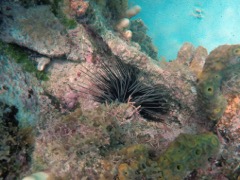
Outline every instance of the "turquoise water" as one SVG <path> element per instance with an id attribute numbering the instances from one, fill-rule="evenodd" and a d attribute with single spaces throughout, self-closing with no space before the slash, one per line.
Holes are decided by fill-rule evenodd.
<path id="1" fill-rule="evenodd" d="M 149 30 L 148 33 L 152 38 L 154 43 L 158 48 L 160 57 L 163 56 L 168 59 L 175 59 L 179 49 L 184 42 L 190 42 L 196 46 L 200 45 L 206 47 L 210 51 L 219 45 L 224 44 L 235 44 L 240 43 L 240 38 L 239 34 L 240 30 L 240 2 L 236 0 L 167 0 L 130 0 L 130 5 L 139 5 L 142 7 L 142 11 L 134 18 L 142 18 Z"/>

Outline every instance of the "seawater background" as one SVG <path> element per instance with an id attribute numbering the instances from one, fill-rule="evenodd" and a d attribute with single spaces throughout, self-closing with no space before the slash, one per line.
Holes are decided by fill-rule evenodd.
<path id="1" fill-rule="evenodd" d="M 153 40 L 154 44 L 158 47 L 159 55 L 164 57 L 168 60 L 176 58 L 177 52 L 184 42 L 190 42 L 196 46 L 202 45 L 207 48 L 209 52 L 221 44 L 240 44 L 240 0 L 129 0 L 130 7 L 134 5 L 139 5 L 142 7 L 142 11 L 136 16 L 133 18 L 141 18 L 149 29 L 148 33 Z M 197 15 L 196 10 L 202 10 L 201 14 L 204 18 L 196 18 L 193 14 Z"/>

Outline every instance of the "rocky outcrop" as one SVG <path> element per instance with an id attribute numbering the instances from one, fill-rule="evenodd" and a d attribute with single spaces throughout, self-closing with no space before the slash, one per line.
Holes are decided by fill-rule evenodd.
<path id="1" fill-rule="evenodd" d="M 1 16 L 2 22 L 0 25 L 0 39 L 4 42 L 16 44 L 20 46 L 25 47 L 38 53 L 45 56 L 52 57 L 50 58 L 57 57 L 66 56 L 68 60 L 79 61 L 85 61 L 92 62 L 93 57 L 93 53 L 95 48 L 91 42 L 91 38 L 85 29 L 82 25 L 78 25 L 75 29 L 66 29 L 54 15 L 51 11 L 49 6 L 42 5 L 35 7 L 31 7 L 27 9 L 17 4 L 9 3 L 3 3 L 2 1 L 1 5 L 3 10 L 3 14 Z"/>
<path id="2" fill-rule="evenodd" d="M 31 7 L 27 9 L 17 4 L 10 3 L 6 3 L 2 2 L 1 4 L 2 13 L 1 18 L 2 22 L 0 25 L 0 39 L 5 42 L 10 43 L 18 44 L 20 46 L 26 47 L 43 55 L 51 57 L 58 57 L 70 52 L 70 50 L 64 27 L 63 26 L 50 10 L 48 6 Z"/>
<path id="3" fill-rule="evenodd" d="M 94 42 L 94 41 L 87 31 L 83 26 L 84 25 L 79 24 L 76 28 L 69 30 L 68 31 L 69 42 L 71 42 L 70 45 L 70 53 L 67 54 L 67 59 L 74 61 L 82 61 L 93 62 L 94 56 L 94 55 L 96 52 L 96 48 L 92 42 Z"/>
<path id="4" fill-rule="evenodd" d="M 206 59 L 208 55 L 208 53 L 206 49 L 207 48 L 201 47 L 203 46 L 198 46 L 195 50 L 191 61 L 190 66 L 189 64 L 191 70 L 197 75 L 199 75 L 200 74 L 202 70 Z"/>
<path id="5" fill-rule="evenodd" d="M 176 60 L 180 63 L 184 64 L 190 67 L 190 68 L 197 76 L 202 70 L 203 66 L 205 62 L 206 57 L 208 56 L 208 53 L 205 47 L 199 46 L 196 48 L 190 43 L 187 42 L 183 44 L 178 53 L 177 58 Z"/>
<path id="6" fill-rule="evenodd" d="M 177 58 L 176 60 L 187 65 L 189 65 L 193 57 L 195 48 L 194 47 L 191 43 L 186 42 L 186 43 L 183 44 L 178 53 Z"/>
<path id="7" fill-rule="evenodd" d="M 38 135 L 31 163 L 31 172 L 24 171 L 21 176 L 44 170 L 60 178 L 71 177 L 99 179 L 112 179 L 117 178 L 116 172 L 120 169 L 124 173 L 122 167 L 128 167 L 127 162 L 135 166 L 135 158 L 130 162 L 127 156 L 119 159 L 121 149 L 134 143 L 147 145 L 152 149 L 147 155 L 159 156 L 176 137 L 182 133 L 194 134 L 209 131 L 213 131 L 212 124 L 205 116 L 199 105 L 197 97 L 197 76 L 201 71 L 207 55 L 206 49 L 200 46 L 196 48 L 189 43 L 185 43 L 180 50 L 176 61 L 161 63 L 152 59 L 142 51 L 138 45 L 121 37 L 120 33 L 114 30 L 114 22 L 120 19 L 115 16 L 110 20 L 106 18 L 120 13 L 111 12 L 104 14 L 105 6 L 101 6 L 101 12 L 98 8 L 100 3 L 106 4 L 109 8 L 113 6 L 124 10 L 112 0 L 110 5 L 105 3 L 111 1 L 90 1 L 85 10 L 77 9 L 83 1 L 72 1 L 71 8 L 79 13 L 75 12 L 77 25 L 71 30 L 63 26 L 58 16 L 52 13 L 48 6 L 38 5 L 27 9 L 14 3 L 5 3 L 1 2 L 0 39 L 5 42 L 2 46 L 3 52 L 0 58 L 0 102 L 8 105 L 17 107 L 19 111 L 15 118 L 22 124 L 37 124 Z M 162 85 L 171 93 L 173 100 L 171 104 L 174 108 L 164 118 L 164 123 L 150 122 L 148 118 L 141 117 L 130 97 L 128 102 L 124 104 L 113 103 L 101 105 L 92 99 L 90 91 L 94 91 L 92 75 L 104 73 L 101 68 L 112 68 L 112 57 L 138 67 L 141 74 L 138 80 L 152 88 L 156 85 Z M 234 163 L 225 165 L 228 161 L 222 163 L 222 167 L 218 167 L 215 163 L 207 162 L 207 168 L 200 169 L 195 178 L 204 178 L 204 172 L 212 179 L 223 176 L 223 172 L 229 171 L 225 174 L 232 174 L 232 170 L 239 166 L 239 155 L 236 150 L 240 143 L 239 132 L 239 87 L 234 85 L 236 98 L 231 94 L 226 97 L 228 105 L 222 117 L 215 128 L 221 141 L 221 152 L 227 149 L 225 159 Z M 49 80 L 45 82 L 40 81 L 31 73 L 26 72 L 26 68 L 22 68 L 22 64 L 26 65 L 28 61 L 33 62 L 32 66 L 37 67 L 43 73 L 48 73 Z M 17 64 L 23 57 L 13 48 L 11 54 L 5 48 L 6 43 L 11 43 L 18 45 L 28 58 L 21 64 Z M 141 173 L 152 175 L 152 171 L 148 171 L 141 165 L 144 169 Z M 232 80 L 225 85 L 227 86 L 237 82 Z M 120 79 L 116 86 L 124 84 Z M 122 2 L 125 8 L 126 0 L 118 0 Z M 36 54 L 35 62 L 30 58 Z M 45 63 L 49 63 L 48 67 L 44 71 Z M 221 161 L 221 159 L 213 159 L 214 162 Z M 126 76 L 131 80 L 133 76 Z M 198 151 L 193 153 L 198 156 Z M 155 101 L 153 106 L 159 102 Z M 134 149 L 129 149 L 135 153 Z M 141 93 L 150 93 L 142 91 Z M 225 135 L 229 137 L 220 137 Z"/>

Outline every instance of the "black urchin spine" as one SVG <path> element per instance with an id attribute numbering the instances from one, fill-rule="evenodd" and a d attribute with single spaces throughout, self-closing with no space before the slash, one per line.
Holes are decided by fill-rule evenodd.
<path id="1" fill-rule="evenodd" d="M 139 80 L 140 75 L 140 71 L 137 67 L 123 62 L 117 58 L 113 58 L 110 65 L 109 65 L 102 61 L 100 61 L 101 69 L 94 74 L 92 73 L 84 72 L 90 77 L 93 87 L 88 89 L 94 100 L 100 103 L 110 103 L 117 102 L 122 103 L 133 102 L 134 107 L 139 107 L 139 111 L 142 116 L 148 120 L 159 121 L 163 120 L 165 115 L 170 111 L 171 107 L 172 100 L 171 95 L 169 91 L 165 86 L 161 85 L 147 85 Z"/>

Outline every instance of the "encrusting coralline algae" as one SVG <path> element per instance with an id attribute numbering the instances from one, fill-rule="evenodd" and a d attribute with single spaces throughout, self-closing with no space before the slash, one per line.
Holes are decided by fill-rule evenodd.
<path id="1" fill-rule="evenodd" d="M 180 49 L 177 60 L 171 62 L 157 61 L 157 52 L 151 40 L 146 34 L 146 28 L 142 20 L 131 20 L 129 12 L 134 15 L 142 9 L 137 5 L 132 9 L 127 0 L 96 0 L 90 1 L 78 0 L 10 1 L 2 0 L 0 4 L 1 9 L 0 20 L 0 52 L 0 125 L 2 141 L 0 143 L 0 178 L 7 179 L 36 179 L 40 178 L 47 179 L 128 179 L 135 178 L 142 179 L 146 178 L 159 179 L 205 179 L 237 179 L 239 175 L 239 153 L 236 149 L 240 146 L 239 99 L 239 78 L 238 67 L 239 45 L 224 45 L 217 48 L 208 55 L 206 49 L 187 43 Z M 124 95 L 124 87 L 128 87 L 126 83 L 130 83 L 123 74 L 118 76 L 119 70 L 128 73 L 122 65 L 137 68 L 139 72 L 138 83 L 161 95 L 162 102 L 169 102 L 169 107 L 161 104 L 162 108 L 171 107 L 160 121 L 152 121 L 146 116 L 141 115 L 141 97 L 146 102 L 149 108 L 159 107 L 160 101 L 155 100 L 145 91 L 141 91 L 137 106 L 130 95 L 124 102 L 120 102 L 113 96 L 117 93 Z M 109 97 L 109 88 L 101 88 L 102 83 L 115 89 L 110 93 L 113 97 L 110 102 L 96 101 L 94 95 Z M 169 95 L 161 92 L 166 89 L 172 93 L 169 101 Z M 115 67 L 112 63 L 117 59 L 122 62 Z M 126 24 L 119 29 L 120 23 L 125 20 Z M 43 59 L 50 62 L 42 67 Z M 115 81 L 109 81 L 108 76 L 113 76 Z M 100 84 L 97 89 L 92 88 L 94 84 Z M 95 78 L 100 73 L 104 79 Z M 152 89 L 159 86 L 164 88 Z"/>

